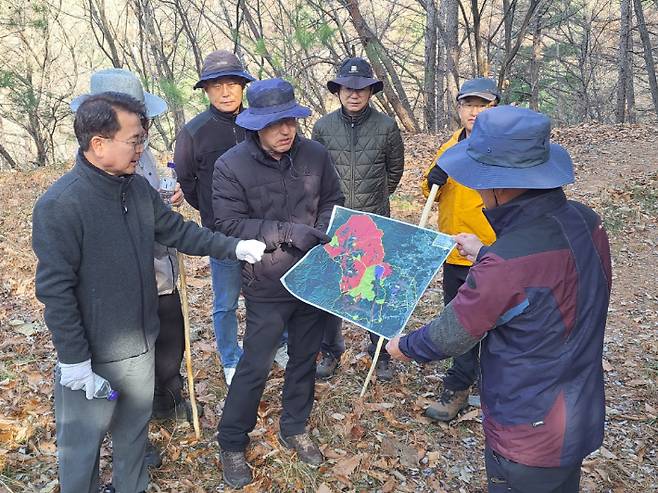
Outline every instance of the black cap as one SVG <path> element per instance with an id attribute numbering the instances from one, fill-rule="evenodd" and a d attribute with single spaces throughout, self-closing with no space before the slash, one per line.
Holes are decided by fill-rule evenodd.
<path id="1" fill-rule="evenodd" d="M 383 82 L 373 77 L 373 71 L 371 65 L 363 58 L 356 57 L 346 59 L 341 65 L 338 71 L 336 78 L 327 82 L 327 87 L 329 91 L 335 94 L 340 90 L 340 86 L 358 90 L 371 86 L 373 94 L 383 90 Z"/>

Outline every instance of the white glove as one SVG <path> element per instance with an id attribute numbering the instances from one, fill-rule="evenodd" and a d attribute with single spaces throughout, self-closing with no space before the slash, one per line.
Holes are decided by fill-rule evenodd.
<path id="1" fill-rule="evenodd" d="M 60 384 L 72 390 L 77 390 L 84 389 L 87 400 L 92 400 L 95 392 L 95 375 L 92 370 L 90 358 L 87 360 L 79 363 L 67 364 L 59 362 L 60 372 Z"/>
<path id="2" fill-rule="evenodd" d="M 251 240 L 242 240 L 238 242 L 235 252 L 238 260 L 244 260 L 251 264 L 262 261 L 261 260 L 266 247 L 265 243 L 253 239 Z"/>

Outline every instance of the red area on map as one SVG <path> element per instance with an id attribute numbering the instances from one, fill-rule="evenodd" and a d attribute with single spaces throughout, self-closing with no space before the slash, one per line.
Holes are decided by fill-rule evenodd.
<path id="1" fill-rule="evenodd" d="M 352 215 L 335 233 L 336 240 L 323 246 L 332 259 L 339 258 L 343 275 L 340 282 L 341 292 L 347 292 L 357 287 L 360 283 L 368 268 L 375 267 L 374 277 L 380 281 L 389 276 L 392 272 L 391 266 L 383 260 L 385 252 L 382 241 L 383 233 L 376 225 L 372 218 L 366 215 Z"/>

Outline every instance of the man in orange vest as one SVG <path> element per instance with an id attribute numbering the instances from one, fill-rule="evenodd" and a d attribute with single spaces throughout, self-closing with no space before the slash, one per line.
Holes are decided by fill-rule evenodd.
<path id="1" fill-rule="evenodd" d="M 446 234 L 473 233 L 487 246 L 495 240 L 495 234 L 482 212 L 484 205 L 480 196 L 477 192 L 460 184 L 447 175 L 436 163 L 446 149 L 469 137 L 478 114 L 488 108 L 496 106 L 500 98 L 496 83 L 489 78 L 477 78 L 464 82 L 457 96 L 457 110 L 462 126 L 439 149 L 431 165 L 426 171 L 421 186 L 423 193 L 427 197 L 433 184 L 440 188 L 436 199 L 439 205 L 439 230 Z M 443 381 L 444 389 L 437 402 L 428 407 L 425 413 L 428 417 L 440 421 L 450 421 L 463 409 L 467 407 L 470 388 L 476 381 L 479 374 L 479 343 L 468 352 L 453 359 L 452 365 Z M 465 281 L 472 263 L 454 250 L 447 259 L 443 269 L 443 284 L 444 304 L 447 305 L 456 295 L 460 287 Z"/>

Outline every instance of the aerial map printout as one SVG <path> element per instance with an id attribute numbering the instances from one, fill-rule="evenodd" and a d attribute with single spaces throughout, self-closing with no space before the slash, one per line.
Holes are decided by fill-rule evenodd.
<path id="1" fill-rule="evenodd" d="M 392 338 L 402 332 L 422 294 L 438 271 L 455 244 L 450 236 L 385 217 L 335 206 L 327 233 L 332 239 L 330 243 L 316 246 L 281 278 L 283 285 L 296 297 L 305 302 L 342 318 L 388 339 Z"/>

